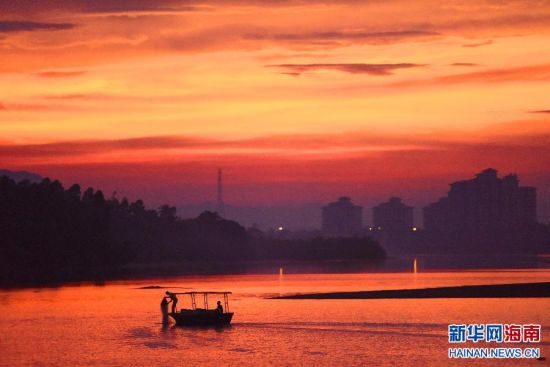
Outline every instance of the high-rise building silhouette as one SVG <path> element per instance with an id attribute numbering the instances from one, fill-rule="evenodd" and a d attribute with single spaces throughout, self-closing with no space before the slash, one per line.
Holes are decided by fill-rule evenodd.
<path id="1" fill-rule="evenodd" d="M 375 227 L 379 230 L 390 232 L 399 232 L 410 231 L 413 227 L 413 207 L 405 205 L 402 201 L 402 199 L 397 197 L 392 197 L 387 202 L 379 204 L 379 205 L 373 208 L 373 222 Z"/>
<path id="2" fill-rule="evenodd" d="M 218 167 L 217 186 L 217 196 L 216 209 L 217 213 L 221 216 L 225 216 L 225 204 L 223 198 L 223 184 L 222 169 Z"/>
<path id="3" fill-rule="evenodd" d="M 496 170 L 489 168 L 477 174 L 473 179 L 460 181 L 452 183 L 447 196 L 423 209 L 424 223 L 425 230 L 437 232 L 459 232 L 475 234 L 483 234 L 506 229 L 522 228 L 528 225 L 537 223 L 536 206 L 536 188 L 519 186 L 518 175 L 511 174 L 499 179 Z"/>
<path id="4" fill-rule="evenodd" d="M 338 201 L 330 203 L 322 208 L 322 229 L 325 234 L 329 236 L 352 236 L 358 234 L 362 228 L 362 207 L 352 203 L 350 197 L 340 197 Z"/>

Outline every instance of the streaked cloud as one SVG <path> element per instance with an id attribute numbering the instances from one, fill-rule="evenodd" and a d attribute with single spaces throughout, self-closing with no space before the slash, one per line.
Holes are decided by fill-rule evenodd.
<path id="1" fill-rule="evenodd" d="M 18 157 L 41 157 L 78 156 L 85 156 L 90 154 L 117 151 L 160 149 L 170 149 L 187 147 L 208 146 L 208 141 L 198 138 L 168 137 L 144 137 L 139 138 L 112 140 L 88 140 L 70 141 L 54 143 L 36 144 L 0 145 L 0 155 L 13 158 Z"/>
<path id="2" fill-rule="evenodd" d="M 8 144 L 0 145 L 0 156 L 15 158 L 80 157 L 85 160 L 87 156 L 98 154 L 103 156 L 107 153 L 117 154 L 122 152 L 155 151 L 159 154 L 167 154 L 184 157 L 188 154 L 206 157 L 220 154 L 235 155 L 248 154 L 252 156 L 259 156 L 267 152 L 284 156 L 311 156 L 336 153 L 348 155 L 419 150 L 451 150 L 466 146 L 530 146 L 534 149 L 550 142 L 550 121 L 533 120 L 503 123 L 470 132 L 440 131 L 437 138 L 428 132 L 411 134 L 405 133 L 379 133 L 360 131 L 336 134 L 323 134 L 315 133 L 259 136 L 245 139 L 219 139 L 190 136 L 148 136 L 124 139 L 89 139 L 33 144 Z"/>
<path id="3" fill-rule="evenodd" d="M 392 75 L 396 70 L 423 67 L 428 65 L 424 64 L 402 63 L 390 64 L 378 64 L 356 63 L 347 63 L 343 64 L 286 64 L 268 65 L 268 67 L 274 67 L 283 69 L 292 75 L 299 75 L 306 72 L 320 70 L 335 70 L 352 74 L 366 74 L 378 76 L 385 76 Z"/>
<path id="4" fill-rule="evenodd" d="M 550 80 L 550 64 L 543 64 L 541 65 L 533 65 L 508 68 L 488 69 L 473 72 L 438 76 L 433 78 L 407 80 L 393 84 L 394 86 L 409 87 L 419 87 L 433 85 L 447 85 L 469 83 L 477 83 L 481 84 L 488 83 L 501 83 L 518 81 L 541 82 Z"/>
<path id="5" fill-rule="evenodd" d="M 471 48 L 479 47 L 484 46 L 490 45 L 494 43 L 492 40 L 489 40 L 485 41 L 477 42 L 462 44 L 462 47 Z"/>
<path id="6" fill-rule="evenodd" d="M 452 63 L 451 66 L 465 67 L 469 67 L 480 66 L 480 65 L 476 63 L 464 62 L 454 62 L 456 63 Z"/>
<path id="7" fill-rule="evenodd" d="M 157 10 L 164 9 L 171 9 L 175 7 L 185 6 L 189 1 L 185 0 L 156 0 L 153 2 L 146 0 L 119 0 L 115 1 L 103 0 L 96 0 L 92 1 L 84 0 L 53 0 L 45 1 L 23 0 L 14 1 L 12 0 L 0 0 L 0 10 L 8 14 L 22 14 L 33 15 L 51 12 L 53 8 L 61 12 L 71 12 L 75 13 L 82 12 L 100 12 Z"/>
<path id="8" fill-rule="evenodd" d="M 63 30 L 71 29 L 75 27 L 75 24 L 69 23 L 50 23 L 27 21 L 18 21 L 0 20 L 0 32 L 11 32 L 34 31 L 42 31 L 46 30 L 50 31 Z"/>
<path id="9" fill-rule="evenodd" d="M 497 82 L 501 82 L 521 80 L 528 81 L 543 81 L 550 80 L 550 64 L 544 64 L 540 65 L 533 65 L 508 68 L 491 69 L 475 72 L 444 76 L 437 78 L 437 82 L 444 83 L 486 82 L 491 83 Z"/>
<path id="10" fill-rule="evenodd" d="M 53 70 L 51 71 L 44 71 L 38 72 L 34 75 L 40 76 L 38 77 L 53 78 L 62 78 L 80 76 L 86 73 L 85 71 L 81 71 L 77 70 L 73 71 L 67 71 Z"/>
<path id="11" fill-rule="evenodd" d="M 373 44 L 392 43 L 429 37 L 439 36 L 439 33 L 430 31 L 414 30 L 392 31 L 379 31 L 375 32 L 363 31 L 338 31 L 317 32 L 291 33 L 271 33 L 267 32 L 259 33 L 250 33 L 244 34 L 244 38 L 250 40 L 264 40 L 294 42 L 323 43 L 327 44 L 341 42 L 353 41 L 355 43 L 369 43 Z"/>
<path id="12" fill-rule="evenodd" d="M 414 144 L 410 139 L 390 136 L 383 140 L 375 136 L 354 136 L 344 135 L 338 136 L 316 135 L 286 135 L 284 136 L 272 136 L 249 139 L 230 140 L 208 139 L 196 137 L 166 136 L 157 136 L 112 140 L 90 140 L 70 141 L 40 144 L 0 145 L 0 156 L 15 158 L 76 156 L 83 157 L 95 154 L 102 154 L 116 152 L 155 150 L 162 152 L 185 149 L 179 154 L 194 153 L 206 156 L 223 152 L 241 154 L 246 152 L 252 154 L 261 154 L 265 151 L 284 153 L 288 151 L 305 153 L 310 152 L 328 150 L 350 151 L 361 150 L 382 150 L 405 145 L 410 147 Z"/>

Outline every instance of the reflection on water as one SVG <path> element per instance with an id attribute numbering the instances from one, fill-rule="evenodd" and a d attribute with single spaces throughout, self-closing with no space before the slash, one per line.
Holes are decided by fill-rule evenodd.
<path id="1" fill-rule="evenodd" d="M 289 274 L 189 277 L 132 282 L 117 282 L 99 286 L 62 287 L 47 289 L 0 291 L 0 366 L 71 366 L 78 365 L 114 366 L 189 365 L 207 364 L 220 366 L 231 365 L 369 365 L 384 366 L 415 365 L 424 366 L 465 365 L 459 361 L 447 361 L 447 324 L 452 323 L 542 323 L 543 327 L 542 355 L 550 357 L 550 328 L 550 299 L 448 299 L 426 300 L 271 300 L 266 296 L 302 292 L 320 292 L 412 288 L 473 284 L 488 284 L 550 281 L 550 270 L 520 271 L 506 271 L 442 273 L 393 273 L 297 275 Z M 229 305 L 235 313 L 233 325 L 222 329 L 163 327 L 158 305 L 165 289 L 138 289 L 149 285 L 159 285 L 168 289 L 184 288 L 198 290 L 230 290 L 234 292 Z M 544 365 L 535 361 L 492 360 L 489 364 L 497 366 L 528 365 Z M 487 361 L 469 361 L 468 365 L 485 367 Z M 189 300 L 182 297 L 178 306 L 189 307 Z"/>

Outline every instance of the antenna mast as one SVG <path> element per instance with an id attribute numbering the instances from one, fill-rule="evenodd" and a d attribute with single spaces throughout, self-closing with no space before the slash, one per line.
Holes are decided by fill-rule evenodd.
<path id="1" fill-rule="evenodd" d="M 218 168 L 217 189 L 217 211 L 219 215 L 223 217 L 225 214 L 225 205 L 223 199 L 223 186 L 222 169 Z"/>

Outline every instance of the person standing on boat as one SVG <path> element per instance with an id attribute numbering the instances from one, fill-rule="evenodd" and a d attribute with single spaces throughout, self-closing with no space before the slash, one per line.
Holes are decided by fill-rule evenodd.
<path id="1" fill-rule="evenodd" d="M 163 297 L 163 298 L 160 305 L 161 309 L 162 317 L 162 321 L 163 325 L 164 325 L 168 324 L 169 320 L 168 315 L 168 304 L 167 297 Z"/>
<path id="2" fill-rule="evenodd" d="M 222 313 L 223 315 L 223 308 L 221 304 L 221 301 L 218 300 L 217 302 L 217 306 L 216 310 L 217 314 L 221 315 Z"/>
<path id="3" fill-rule="evenodd" d="M 178 299 L 175 294 L 168 291 L 166 291 L 167 296 L 170 298 L 172 305 L 172 313 L 174 313 L 176 312 L 176 308 L 178 300 Z"/>

